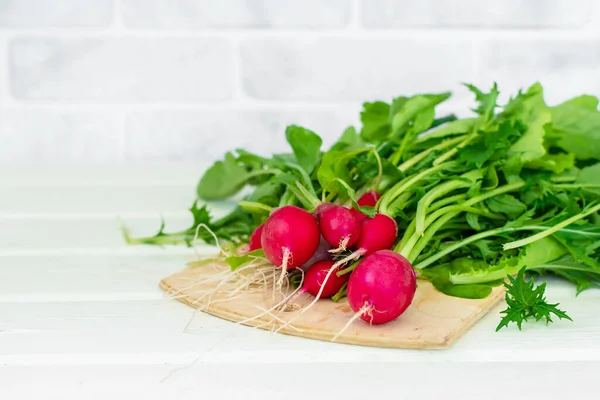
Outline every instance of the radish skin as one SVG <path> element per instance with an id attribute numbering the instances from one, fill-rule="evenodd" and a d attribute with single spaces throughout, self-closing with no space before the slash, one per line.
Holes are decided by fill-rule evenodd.
<path id="1" fill-rule="evenodd" d="M 416 275 L 414 269 L 408 260 L 399 254 L 389 250 L 380 250 L 364 258 L 350 276 L 347 295 L 350 306 L 356 313 L 360 312 L 360 318 L 372 324 L 383 324 L 394 320 L 404 313 L 413 300 L 416 289 Z"/>
<path id="2" fill-rule="evenodd" d="M 336 267 L 370 254 L 376 251 L 388 249 L 392 248 L 398 236 L 398 228 L 396 222 L 389 216 L 382 214 L 377 214 L 372 218 L 366 218 L 362 223 L 360 236 L 356 246 L 357 250 L 337 263 Z"/>
<path id="3" fill-rule="evenodd" d="M 265 224 L 261 224 L 255 229 L 250 238 L 248 252 L 254 251 L 262 248 L 261 242 L 262 232 Z"/>
<path id="4" fill-rule="evenodd" d="M 333 296 L 342 288 L 343 284 L 347 282 L 349 278 L 348 274 L 343 275 L 338 277 L 335 273 L 325 283 L 325 278 L 328 272 L 334 264 L 334 262 L 329 260 L 319 261 L 308 268 L 305 274 L 303 287 L 304 291 L 316 297 L 321 291 L 320 298 L 329 298 Z"/>
<path id="5" fill-rule="evenodd" d="M 331 252 L 337 252 L 344 251 L 346 248 L 351 247 L 358 242 L 361 232 L 361 225 L 359 220 L 357 220 L 350 210 L 342 206 L 330 204 L 317 210 L 318 220 L 322 236 L 330 245 L 338 248 Z"/>
<path id="6" fill-rule="evenodd" d="M 302 265 L 310 259 L 318 248 L 320 240 L 320 234 L 318 224 L 315 218 L 308 212 L 296 206 L 285 206 L 278 209 L 272 213 L 264 224 L 261 239 L 261 246 L 267 259 L 273 264 L 281 268 L 282 272 L 279 281 L 280 285 L 283 281 L 287 270 Z"/>
<path id="7" fill-rule="evenodd" d="M 359 240 L 357 244 L 358 249 L 364 251 L 363 256 L 379 250 L 390 249 L 394 244 L 397 238 L 398 232 L 398 228 L 396 222 L 389 216 L 382 214 L 377 214 L 372 218 L 367 218 L 362 222 L 361 233 Z"/>

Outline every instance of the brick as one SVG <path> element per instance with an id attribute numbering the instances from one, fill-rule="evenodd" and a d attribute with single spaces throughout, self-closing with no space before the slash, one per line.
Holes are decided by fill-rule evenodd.
<path id="1" fill-rule="evenodd" d="M 129 161 L 188 161 L 209 163 L 222 158 L 226 151 L 242 148 L 265 155 L 269 155 L 275 152 L 290 151 L 285 139 L 285 127 L 290 124 L 297 124 L 312 129 L 324 138 L 324 146 L 328 146 L 337 139 L 345 127 L 358 124 L 359 108 L 341 107 L 328 107 L 327 109 L 305 110 L 240 109 L 194 110 L 165 110 L 132 112 L 126 120 L 125 149 L 125 159 Z"/>
<path id="2" fill-rule="evenodd" d="M 121 148 L 121 142 L 120 137 L 122 130 L 113 114 L 109 112 L 75 111 L 61 111 L 38 109 L 14 109 L 4 108 L 0 113 L 0 163 L 77 163 L 100 162 L 115 162 L 119 160 Z"/>
<path id="3" fill-rule="evenodd" d="M 126 26 L 136 28 L 176 29 L 247 28 L 303 28 L 342 27 L 347 25 L 350 19 L 352 4 L 351 0 L 329 0 L 325 2 L 318 0 L 222 0 L 218 1 L 208 0 L 124 0 L 122 6 L 123 21 Z"/>
<path id="4" fill-rule="evenodd" d="M 498 40 L 487 43 L 483 46 L 480 63 L 481 72 L 477 82 L 489 86 L 495 80 L 498 84 L 505 100 L 509 94 L 515 94 L 519 89 L 527 87 L 538 80 L 544 85 L 546 101 L 553 104 L 584 93 L 600 95 L 600 77 L 597 72 L 600 68 L 600 53 L 599 48 L 600 42 L 596 40 L 536 40 L 526 41 L 520 40 Z"/>
<path id="5" fill-rule="evenodd" d="M 508 0 L 491 2 L 478 0 L 461 0 L 457 1 L 437 0 L 363 0 L 362 6 L 363 12 L 363 23 L 365 27 L 372 28 L 436 27 L 487 27 L 510 28 L 555 28 L 582 27 L 589 19 L 592 4 L 591 0 Z"/>
<path id="6" fill-rule="evenodd" d="M 470 80 L 473 75 L 472 63 L 473 51 L 471 42 L 454 40 L 380 39 L 322 38 L 311 40 L 250 39 L 242 43 L 241 53 L 244 88 L 250 96 L 260 99 L 281 100 L 361 101 L 379 99 L 387 100 L 399 95 L 436 91 L 446 91 L 457 87 L 461 82 Z"/>
<path id="7" fill-rule="evenodd" d="M 99 102 L 190 102 L 229 99 L 232 93 L 233 53 L 229 43 L 223 39 L 207 38 L 126 38 L 45 39 L 31 38 L 15 39 L 10 48 L 11 87 L 14 97 L 24 100 Z"/>
<path id="8" fill-rule="evenodd" d="M 62 0 L 58 1 L 38 0 L 0 0 L 0 28 L 60 28 L 83 27 L 106 27 L 111 23 L 113 14 L 113 0 Z"/>

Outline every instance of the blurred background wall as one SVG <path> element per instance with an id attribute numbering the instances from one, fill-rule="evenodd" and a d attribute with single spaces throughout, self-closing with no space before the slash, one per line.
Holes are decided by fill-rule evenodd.
<path id="1" fill-rule="evenodd" d="M 295 122 L 315 130 L 330 143 L 347 125 L 358 123 L 361 102 L 421 92 L 454 90 L 455 96 L 443 109 L 464 114 L 472 104 L 472 96 L 460 86 L 463 81 L 489 87 L 495 80 L 505 97 L 538 80 L 545 85 L 547 101 L 553 103 L 584 92 L 600 95 L 600 3 L 590 0 L 137 0 L 0 0 L 0 163 L 127 163 L 180 161 L 205 163 L 221 157 L 225 151 L 239 146 L 264 153 L 285 150 L 284 126 Z"/>

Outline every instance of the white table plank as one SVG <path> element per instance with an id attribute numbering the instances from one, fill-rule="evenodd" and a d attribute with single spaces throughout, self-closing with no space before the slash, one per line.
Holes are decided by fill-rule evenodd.
<path id="1" fill-rule="evenodd" d="M 189 250 L 180 254 L 167 254 L 145 255 L 137 254 L 126 256 L 103 255 L 89 256 L 24 256 L 0 257 L 0 302 L 81 301 L 112 301 L 134 299 L 157 299 L 163 297 L 157 286 L 161 279 L 185 267 L 185 263 L 194 258 L 190 249 Z"/>
<path id="2" fill-rule="evenodd" d="M 178 186 L 188 189 L 193 189 L 207 166 L 206 162 L 192 163 L 120 164 L 100 164 L 78 165 L 67 164 L 43 165 L 1 165 L 0 170 L 0 185 L 5 187 L 32 186 L 45 187 L 59 185 L 90 186 L 99 185 L 124 185 L 133 186 L 137 185 Z"/>
<path id="3" fill-rule="evenodd" d="M 128 245 L 123 237 L 120 220 L 115 217 L 110 218 L 60 219 L 33 219 L 0 221 L 0 255 L 24 249 L 47 249 L 57 251 L 61 249 L 98 249 L 107 248 L 120 249 L 127 248 L 130 252 L 138 249 L 142 252 L 148 250 L 150 246 Z M 122 220 L 130 231 L 132 237 L 140 237 L 151 236 L 157 233 L 160 226 L 160 217 L 158 213 L 154 218 L 145 218 L 141 219 L 131 218 Z M 166 217 L 166 232 L 175 232 L 189 228 L 193 221 L 190 215 L 180 217 Z M 177 247 L 185 251 L 185 245 Z M 160 250 L 159 246 L 152 249 Z"/>
<path id="4" fill-rule="evenodd" d="M 116 186 L 111 184 L 107 185 L 79 186 L 71 185 L 31 186 L 17 186 L 12 188 L 4 186 L 0 198 L 0 213 L 5 214 L 47 213 L 64 214 L 70 213 L 87 214 L 109 213 L 117 215 L 129 213 L 153 213 L 157 215 L 162 212 L 179 212 L 187 210 L 195 198 L 194 186 L 184 187 L 174 187 L 154 185 L 146 186 L 136 186 L 132 185 Z"/>
<path id="5" fill-rule="evenodd" d="M 143 397 L 148 400 L 160 400 L 178 398 L 254 399 L 320 399 L 341 397 L 348 400 L 373 398 L 375 392 L 421 400 L 446 398 L 452 390 L 463 399 L 487 399 L 492 400 L 588 397 L 597 389 L 593 378 L 594 364 L 583 362 L 560 364 L 538 363 L 471 363 L 394 364 L 366 363 L 361 366 L 332 363 L 287 365 L 282 372 L 282 365 L 256 364 L 249 371 L 247 365 L 234 363 L 219 365 L 198 363 L 190 366 L 178 367 L 167 365 L 140 366 L 128 365 L 110 365 L 63 367 L 0 367 L 0 396 L 13 400 L 41 398 L 47 400 L 70 400 Z"/>
<path id="6" fill-rule="evenodd" d="M 520 362 L 549 361 L 558 362 L 575 361 L 600 361 L 600 330 L 596 317 L 600 311 L 599 292 L 587 292 L 584 299 L 575 299 L 567 294 L 567 289 L 555 285 L 559 290 L 551 290 L 549 294 L 569 311 L 577 323 L 561 321 L 547 327 L 540 323 L 527 324 L 521 333 L 514 327 L 494 334 L 498 319 L 499 306 L 485 317 L 450 349 L 443 351 L 421 351 L 395 350 L 342 345 L 285 336 L 241 326 L 203 314 L 173 300 L 63 303 L 0 303 L 0 315 L 4 316 L 0 324 L 0 363 L 14 365 L 42 363 L 62 365 L 82 363 L 189 363 L 202 352 L 203 363 L 277 363 L 328 362 L 351 363 L 378 362 L 483 362 L 487 361 Z M 149 284 L 147 290 L 158 290 Z M 581 301 L 586 301 L 587 307 L 581 307 Z M 210 347 L 196 347 L 210 343 Z"/>

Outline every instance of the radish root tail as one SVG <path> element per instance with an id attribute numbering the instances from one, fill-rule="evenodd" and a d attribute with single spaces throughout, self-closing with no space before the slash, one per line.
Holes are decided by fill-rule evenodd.
<path id="1" fill-rule="evenodd" d="M 282 251 L 283 255 L 281 267 L 281 274 L 278 280 L 277 281 L 277 287 L 281 287 L 285 278 L 287 274 L 288 268 L 288 264 L 290 263 L 292 256 L 291 252 L 286 247 L 282 247 Z"/>
<path id="2" fill-rule="evenodd" d="M 302 271 L 302 277 L 301 284 L 294 291 L 270 308 L 265 310 L 257 315 L 237 322 L 235 323 L 240 324 L 245 324 L 261 317 L 268 314 L 272 316 L 271 313 L 280 309 L 285 309 L 286 305 L 291 301 L 297 297 L 301 293 L 299 293 L 302 288 L 302 284 L 304 277 L 304 271 L 300 270 Z"/>
<path id="3" fill-rule="evenodd" d="M 345 237 L 343 237 L 340 241 L 337 248 L 328 250 L 330 253 L 334 254 L 338 254 L 342 252 L 346 251 L 348 243 L 350 239 L 349 235 Z"/>
<path id="4" fill-rule="evenodd" d="M 299 312 L 296 316 L 289 320 L 287 324 L 281 326 L 276 332 L 278 332 L 289 324 L 290 324 L 297 318 L 302 315 L 313 306 L 316 304 L 321 297 L 324 290 L 325 286 L 329 279 L 332 274 L 336 271 L 339 266 L 343 265 L 348 262 L 356 259 L 360 257 L 364 254 L 364 251 L 359 250 L 332 265 L 324 279 L 320 287 L 319 291 L 311 303 L 310 303 Z"/>
<path id="5" fill-rule="evenodd" d="M 370 315 L 373 309 L 373 306 L 367 302 L 365 302 L 362 308 L 357 311 L 348 321 L 341 330 L 336 333 L 331 340 L 332 342 L 336 341 L 338 337 L 346 331 L 354 321 L 361 317 L 362 315 L 366 313 Z"/>

